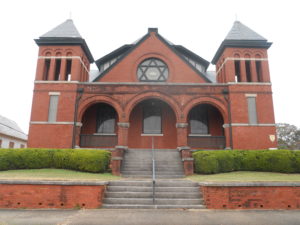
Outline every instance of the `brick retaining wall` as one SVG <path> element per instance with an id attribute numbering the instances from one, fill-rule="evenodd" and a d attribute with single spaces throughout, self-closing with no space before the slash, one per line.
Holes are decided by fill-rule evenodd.
<path id="1" fill-rule="evenodd" d="M 108 182 L 93 182 L 71 181 L 32 181 L 10 180 L 0 180 L 0 208 L 100 208 L 102 205 L 102 201 L 104 194 L 105 188 Z"/>
<path id="2" fill-rule="evenodd" d="M 200 188 L 203 193 L 205 204 L 208 209 L 300 209 L 300 182 L 256 182 L 238 183 L 234 182 L 226 183 L 214 183 L 200 182 Z"/>

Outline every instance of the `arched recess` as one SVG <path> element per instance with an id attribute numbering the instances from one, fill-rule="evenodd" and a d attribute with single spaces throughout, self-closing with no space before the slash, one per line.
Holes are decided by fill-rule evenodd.
<path id="1" fill-rule="evenodd" d="M 77 121 L 81 121 L 82 125 L 80 132 L 80 147 L 85 148 L 113 148 L 117 145 L 118 139 L 118 128 L 117 124 L 119 120 L 122 110 L 118 102 L 112 98 L 105 96 L 99 96 L 95 96 L 89 97 L 80 102 L 79 108 L 78 119 Z"/>
<path id="2" fill-rule="evenodd" d="M 82 119 L 83 114 L 86 110 L 88 108 L 92 105 L 99 103 L 105 103 L 112 106 L 116 111 L 118 120 L 121 121 L 121 115 L 123 114 L 123 110 L 120 103 L 118 101 L 111 97 L 103 95 L 93 95 L 95 96 L 90 96 L 82 99 L 79 103 L 78 112 L 77 121 L 81 121 Z"/>
<path id="3" fill-rule="evenodd" d="M 176 117 L 176 121 L 180 121 L 181 115 L 181 111 L 179 105 L 173 98 L 159 92 L 154 92 L 150 91 L 152 92 L 145 92 L 141 94 L 139 94 L 132 98 L 127 104 L 124 111 L 125 111 L 125 121 L 129 121 L 129 118 L 130 114 L 135 106 L 141 102 L 148 99 L 156 99 L 160 100 L 164 102 L 170 106 L 174 112 Z"/>
<path id="4" fill-rule="evenodd" d="M 208 103 L 202 103 L 196 105 L 192 107 L 187 116 L 188 128 L 188 133 L 187 142 L 189 147 L 196 149 L 224 149 L 226 145 L 225 131 L 223 127 L 224 121 L 223 117 L 219 109 L 213 105 Z"/>
<path id="5" fill-rule="evenodd" d="M 185 123 L 187 123 L 188 115 L 191 109 L 197 105 L 204 104 L 209 104 L 217 108 L 220 112 L 223 118 L 224 122 L 224 123 L 228 123 L 228 115 L 226 103 L 222 100 L 218 98 L 210 97 L 200 97 L 192 100 L 184 107 L 183 111 L 184 119 L 183 117 Z"/>
<path id="6" fill-rule="evenodd" d="M 128 148 L 138 148 L 143 149 L 152 148 L 152 146 L 156 149 L 175 149 L 177 146 L 177 138 L 176 121 L 176 117 L 173 109 L 164 101 L 157 98 L 148 98 L 138 102 L 131 111 L 129 121 L 130 124 L 128 138 Z"/>

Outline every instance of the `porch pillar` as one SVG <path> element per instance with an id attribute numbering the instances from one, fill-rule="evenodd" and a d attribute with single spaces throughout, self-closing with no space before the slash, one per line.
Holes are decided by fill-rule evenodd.
<path id="1" fill-rule="evenodd" d="M 186 146 L 188 145 L 187 141 L 188 131 L 188 123 L 178 123 L 176 124 L 177 132 L 177 142 L 178 148 L 177 146 L 178 151 L 180 151 L 184 169 L 184 172 L 186 176 L 188 175 L 192 175 L 194 170 L 193 168 L 193 166 L 194 168 L 192 155 L 190 147 Z"/>
<path id="2" fill-rule="evenodd" d="M 122 163 L 124 152 L 127 148 L 128 150 L 127 144 L 128 146 L 128 130 L 130 123 L 128 122 L 119 122 L 118 125 L 118 144 L 115 148 L 112 153 L 111 162 L 111 167 L 113 176 L 114 175 L 120 176 L 120 171 Z"/>

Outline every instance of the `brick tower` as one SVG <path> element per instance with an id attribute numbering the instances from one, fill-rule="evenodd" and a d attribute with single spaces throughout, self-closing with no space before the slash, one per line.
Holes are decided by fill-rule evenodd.
<path id="1" fill-rule="evenodd" d="M 74 25 L 72 20 L 68 20 L 43 35 L 34 41 L 39 47 L 37 67 L 34 89 L 28 146 L 32 147 L 69 148 L 74 147 L 75 143 L 76 127 L 81 126 L 76 120 L 76 105 L 81 93 L 80 82 L 87 82 L 89 79 L 89 66 L 94 60 L 92 55 L 84 39 L 83 39 Z"/>
<path id="2" fill-rule="evenodd" d="M 223 42 L 222 42 L 213 59 L 212 63 L 216 65 L 216 78 L 218 83 L 227 83 L 228 87 L 224 92 L 226 98 L 228 103 L 229 119 L 229 123 L 223 126 L 229 128 L 231 135 L 227 136 L 232 140 L 228 140 L 231 144 L 231 148 L 242 149 L 251 149 L 277 147 L 273 105 L 271 84 L 269 72 L 267 49 L 271 46 L 272 43 L 243 24 L 239 21 L 235 21 L 233 26 Z"/>

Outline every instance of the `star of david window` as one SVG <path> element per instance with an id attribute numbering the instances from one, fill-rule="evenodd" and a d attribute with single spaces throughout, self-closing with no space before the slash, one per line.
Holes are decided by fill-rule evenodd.
<path id="1" fill-rule="evenodd" d="M 149 81 L 153 82 L 154 81 L 159 82 L 166 81 L 168 77 L 168 68 L 166 64 L 162 61 L 160 59 L 154 58 L 150 58 L 143 61 L 143 62 L 139 64 L 137 74 L 139 80 L 142 81 Z"/>

